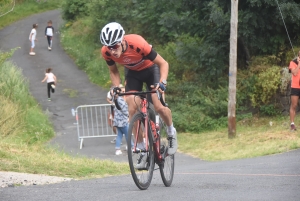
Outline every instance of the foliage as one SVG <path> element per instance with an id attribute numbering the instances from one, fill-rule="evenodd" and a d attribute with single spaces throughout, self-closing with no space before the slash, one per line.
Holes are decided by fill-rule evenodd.
<path id="1" fill-rule="evenodd" d="M 77 18 L 79 18 L 88 14 L 88 4 L 86 1 L 80 0 L 65 0 L 62 5 L 63 13 L 63 19 L 68 20 L 74 20 Z"/>
<path id="2" fill-rule="evenodd" d="M 262 105 L 259 109 L 262 115 L 269 116 L 275 116 L 279 114 L 279 112 L 274 104 L 270 104 L 268 105 Z"/>
<path id="3" fill-rule="evenodd" d="M 111 84 L 109 77 L 108 68 L 105 61 L 102 58 L 100 54 L 100 49 L 99 45 L 95 44 L 93 40 L 91 40 L 93 32 L 91 27 L 92 21 L 90 18 L 82 18 L 73 23 L 68 23 L 62 28 L 61 33 L 61 42 L 66 52 L 73 58 L 75 62 L 82 70 L 86 72 L 92 82 L 105 87 L 109 88 Z"/>
<path id="4" fill-rule="evenodd" d="M 1 17 L 0 24 L 0 29 L 14 22 L 24 18 L 25 17 L 50 10 L 56 9 L 60 7 L 62 2 L 61 0 L 48 0 L 45 2 L 44 0 L 40 0 L 40 3 L 35 0 L 16 0 L 16 4 L 13 11 Z M 0 15 L 2 10 L 1 5 L 0 7 Z M 11 9 L 12 5 L 11 6 L 7 11 L 6 7 L 6 12 Z M 0 0 L 1 4 L 3 0 Z M 9 1 L 12 2 L 12 0 Z M 2 8 L 5 9 L 5 7 Z"/>
<path id="5" fill-rule="evenodd" d="M 284 68 L 282 68 L 281 73 L 281 80 L 280 91 L 283 95 L 284 94 L 288 91 L 291 81 L 291 73 L 290 73 L 288 68 L 286 67 Z"/>
<path id="6" fill-rule="evenodd" d="M 11 57 L 16 49 L 14 49 L 8 52 L 1 52 L 0 50 L 0 65 L 2 65 L 5 61 Z"/>
<path id="7" fill-rule="evenodd" d="M 267 69 L 260 72 L 257 76 L 257 81 L 255 85 L 254 84 L 254 89 L 253 94 L 250 95 L 252 104 L 253 106 L 257 106 L 260 104 L 265 104 L 269 103 L 271 99 L 274 95 L 278 89 L 281 83 L 281 80 L 280 69 L 277 65 Z"/>
<path id="8" fill-rule="evenodd" d="M 1 15 L 7 12 L 13 8 L 13 1 L 11 0 L 2 0 L 0 3 L 0 15 Z"/>
<path id="9" fill-rule="evenodd" d="M 196 131 L 212 128 L 206 121 L 218 126 L 226 125 L 227 112 L 229 49 L 231 5 L 230 1 L 220 0 L 206 0 L 202 1 L 190 0 L 163 0 L 159 2 L 154 0 L 144 1 L 128 0 L 122 1 L 118 0 L 112 1 L 96 0 L 92 1 L 84 1 L 88 10 L 80 19 L 68 23 L 64 33 L 70 33 L 69 39 L 77 42 L 83 50 L 80 54 L 76 52 L 79 48 L 74 44 L 69 52 L 76 59 L 76 63 L 88 73 L 91 81 L 106 87 L 110 84 L 105 62 L 98 53 L 100 48 L 99 33 L 103 26 L 109 22 L 114 21 L 121 23 L 127 34 L 134 33 L 142 35 L 147 41 L 153 45 L 154 49 L 168 61 L 170 68 L 168 80 L 168 102 L 174 112 L 174 124 L 182 124 L 181 128 Z M 239 7 L 237 94 L 237 119 L 250 112 L 257 111 L 267 115 L 275 114 L 276 104 L 273 99 L 279 88 L 285 88 L 288 83 L 288 75 L 284 74 L 280 77 L 281 70 L 278 66 L 285 66 L 293 54 L 289 49 L 290 44 L 283 28 L 281 16 L 276 2 L 269 0 L 258 1 L 254 0 L 241 1 Z M 288 30 L 291 30 L 292 39 L 298 44 L 297 28 L 289 29 L 300 23 L 299 14 L 294 12 L 300 5 L 294 1 L 283 0 L 280 5 Z M 183 125 L 181 121 L 183 117 L 191 121 L 195 118 L 200 126 Z M 197 111 L 197 116 L 193 116 L 194 111 Z M 269 105 L 274 104 L 273 110 Z M 185 97 L 184 101 L 179 99 Z M 225 121 L 220 121 L 223 117 Z M 182 105 L 186 106 L 184 110 Z"/>

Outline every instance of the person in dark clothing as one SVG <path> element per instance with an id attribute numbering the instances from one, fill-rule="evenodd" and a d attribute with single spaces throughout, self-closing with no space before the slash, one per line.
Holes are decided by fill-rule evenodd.
<path id="1" fill-rule="evenodd" d="M 52 21 L 50 20 L 49 19 L 47 27 L 45 29 L 45 37 L 47 37 L 48 45 L 48 50 L 50 51 L 52 48 L 52 41 L 54 33 L 54 29 L 52 25 Z"/>

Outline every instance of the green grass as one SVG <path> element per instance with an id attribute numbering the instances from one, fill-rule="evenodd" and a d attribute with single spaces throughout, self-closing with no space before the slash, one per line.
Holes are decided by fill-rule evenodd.
<path id="1" fill-rule="evenodd" d="M 1 112 L 0 119 L 0 171 L 11 171 L 69 177 L 79 179 L 83 178 L 100 177 L 111 175 L 128 174 L 129 168 L 127 163 L 118 163 L 108 160 L 101 160 L 79 156 L 75 157 L 60 151 L 59 148 L 47 146 L 47 142 L 54 137 L 54 132 L 53 127 L 49 120 L 47 115 L 43 112 L 38 104 L 30 94 L 27 80 L 23 78 L 21 69 L 10 62 L 3 62 L 4 58 L 8 58 L 11 54 L 6 54 L 0 53 L 0 108 Z"/>
<path id="2" fill-rule="evenodd" d="M 59 151 L 55 148 L 47 147 L 42 143 L 37 143 L 30 145 L 22 140 L 18 140 L 14 137 L 8 137 L 4 138 L 1 138 L 0 147 L 0 171 L 6 171 L 23 172 L 37 174 L 44 174 L 54 176 L 59 176 L 79 179 L 88 178 L 98 178 L 106 176 L 128 174 L 129 172 L 129 168 L 127 163 L 118 163 L 107 160 L 101 160 L 84 157 L 75 157 Z M 39 135 L 43 135 L 42 131 Z"/>
<path id="3" fill-rule="evenodd" d="M 71 98 L 73 98 L 78 96 L 78 91 L 73 89 L 63 89 L 63 92 L 67 94 L 69 94 L 67 95 Z"/>
<path id="4" fill-rule="evenodd" d="M 195 157 L 210 161 L 227 160 L 243 158 L 249 158 L 285 152 L 295 149 L 300 148 L 300 133 L 296 132 L 291 132 L 289 129 L 289 120 L 287 116 L 283 118 L 252 118 L 247 120 L 251 122 L 243 121 L 237 123 L 237 136 L 233 139 L 229 139 L 227 129 L 221 129 L 217 131 L 206 132 L 199 134 L 183 133 L 178 135 L 179 147 L 180 152 L 183 152 Z"/>
<path id="5" fill-rule="evenodd" d="M 33 14 L 41 13 L 49 10 L 53 10 L 61 7 L 62 1 L 60 0 L 47 0 L 47 2 L 44 2 L 43 0 L 39 3 L 36 2 L 36 0 L 16 0 L 16 5 L 13 11 L 1 17 L 0 18 L 0 29 L 4 28 L 6 26 L 10 25 L 10 24 Z M 0 9 L 0 15 L 7 12 L 8 11 L 12 8 L 12 0 L 8 1 L 9 0 L 1 0 Z"/>

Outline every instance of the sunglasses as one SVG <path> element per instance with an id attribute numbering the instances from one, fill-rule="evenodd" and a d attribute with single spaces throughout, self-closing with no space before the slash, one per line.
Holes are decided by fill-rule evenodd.
<path id="1" fill-rule="evenodd" d="M 107 46 L 109 50 L 112 50 L 110 51 L 118 49 L 120 47 L 121 43 L 117 43 L 119 44 L 116 44 L 112 46 Z"/>

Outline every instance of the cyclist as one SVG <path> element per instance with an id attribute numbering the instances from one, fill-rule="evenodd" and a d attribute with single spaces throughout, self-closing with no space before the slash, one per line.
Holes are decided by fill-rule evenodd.
<path id="1" fill-rule="evenodd" d="M 116 63 L 123 65 L 128 69 L 126 77 L 126 84 L 125 91 L 141 91 L 144 82 L 150 90 L 152 88 L 155 90 L 159 89 L 163 94 L 166 88 L 169 65 L 157 52 L 152 49 L 152 47 L 142 36 L 134 34 L 125 35 L 125 32 L 122 26 L 116 22 L 111 22 L 104 26 L 100 34 L 100 42 L 104 45 L 101 50 L 101 53 L 109 68 L 110 76 L 113 86 L 119 86 L 120 76 Z M 176 130 L 173 126 L 171 110 L 167 107 L 164 107 L 158 99 L 155 93 L 151 94 L 154 107 L 166 124 L 167 125 L 168 141 L 168 154 L 175 154 L 177 150 L 177 135 Z M 137 107 L 133 95 L 129 96 L 126 96 L 126 101 L 128 105 L 129 115 L 129 120 L 136 113 Z M 145 159 L 143 159 L 141 163 L 145 163 Z"/>

